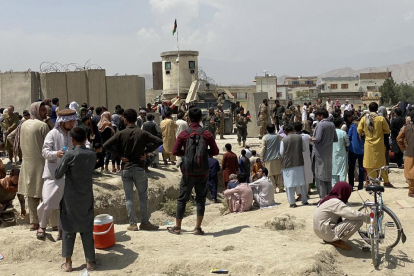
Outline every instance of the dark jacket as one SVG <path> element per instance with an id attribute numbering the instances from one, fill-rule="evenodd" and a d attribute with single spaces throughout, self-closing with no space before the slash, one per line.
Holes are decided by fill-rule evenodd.
<path id="1" fill-rule="evenodd" d="M 163 143 L 162 139 L 153 135 L 146 131 L 142 130 L 134 125 L 128 125 L 125 130 L 118 132 L 107 141 L 104 145 L 104 149 L 108 151 L 116 156 L 121 158 L 124 157 L 128 159 L 128 162 L 125 163 L 123 169 L 127 170 L 133 167 L 139 167 L 144 168 L 144 161 L 140 159 L 144 154 L 152 152 L 159 147 Z"/>

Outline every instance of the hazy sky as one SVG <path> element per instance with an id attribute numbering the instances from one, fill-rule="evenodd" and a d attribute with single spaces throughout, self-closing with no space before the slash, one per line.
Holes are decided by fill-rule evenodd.
<path id="1" fill-rule="evenodd" d="M 199 64 L 211 78 L 222 84 L 248 83 L 265 69 L 278 75 L 304 75 L 319 74 L 329 70 L 347 66 L 377 66 L 395 59 L 381 59 L 390 53 L 401 53 L 395 62 L 414 60 L 414 56 L 405 55 L 414 45 L 414 0 L 408 0 L 268 0 L 188 0 L 82 1 L 78 0 L 64 1 L 0 1 L 0 68 L 3 72 L 8 70 L 21 71 L 29 69 L 38 71 L 42 61 L 83 64 L 89 59 L 107 70 L 107 74 L 151 74 L 152 62 L 160 60 L 160 51 L 176 50 L 176 36 L 172 35 L 173 22 L 177 17 L 180 49 L 200 51 Z M 377 53 L 376 58 L 364 61 L 364 57 Z"/>

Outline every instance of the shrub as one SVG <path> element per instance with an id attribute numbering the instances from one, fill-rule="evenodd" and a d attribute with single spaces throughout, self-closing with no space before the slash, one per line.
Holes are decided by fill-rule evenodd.
<path id="1" fill-rule="evenodd" d="M 162 208 L 160 209 L 168 215 L 175 217 L 176 215 L 177 204 L 177 200 L 168 199 L 165 203 L 162 203 Z M 188 201 L 186 205 L 186 208 L 184 213 L 184 217 L 188 216 L 193 214 L 193 205 L 192 201 Z"/>

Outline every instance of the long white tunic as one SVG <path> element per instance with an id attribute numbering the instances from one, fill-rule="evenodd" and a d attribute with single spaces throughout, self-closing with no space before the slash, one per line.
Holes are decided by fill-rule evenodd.
<path id="1" fill-rule="evenodd" d="M 187 130 L 189 127 L 187 122 L 181 119 L 177 119 L 175 123 L 177 124 L 176 135 L 177 138 L 179 134 L 183 131 Z"/>
<path id="2" fill-rule="evenodd" d="M 303 140 L 302 146 L 304 147 L 304 151 L 302 152 L 304 161 L 304 168 L 305 180 L 306 184 L 310 184 L 314 181 L 313 180 L 312 163 L 311 162 L 309 145 L 310 143 L 310 135 L 302 133 L 301 135 L 302 137 L 302 142 Z"/>
<path id="3" fill-rule="evenodd" d="M 55 178 L 55 172 L 59 162 L 59 158 L 57 156 L 57 152 L 66 146 L 67 151 L 73 150 L 73 147 L 69 133 L 65 134 L 59 127 L 59 129 L 55 128 L 48 133 L 45 139 L 42 151 L 42 155 L 46 160 L 43 173 L 43 178 L 45 181 L 43 186 L 42 195 L 42 203 L 38 207 L 38 209 L 53 210 L 59 209 L 59 204 L 63 196 L 65 180 L 64 178 L 57 180 Z"/>
<path id="4" fill-rule="evenodd" d="M 284 186 L 287 188 L 297 187 L 308 184 L 305 181 L 305 177 L 304 166 L 295 166 L 297 167 L 293 167 L 282 169 L 283 179 Z M 282 156 L 284 153 L 284 144 L 282 140 L 280 147 L 280 152 Z M 304 141 L 302 137 L 302 153 L 303 155 L 304 145 Z"/>
<path id="5" fill-rule="evenodd" d="M 273 185 L 269 178 L 265 176 L 261 178 L 252 183 L 247 184 L 253 189 L 258 189 L 258 193 L 260 202 L 260 207 L 265 207 L 270 206 L 275 204 L 274 197 L 274 190 Z"/>

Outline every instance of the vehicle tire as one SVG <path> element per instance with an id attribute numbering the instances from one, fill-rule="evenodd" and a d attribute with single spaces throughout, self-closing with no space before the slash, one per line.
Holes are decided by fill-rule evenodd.
<path id="1" fill-rule="evenodd" d="M 399 220 L 395 214 L 387 207 L 383 205 L 382 210 L 383 208 L 383 216 L 381 224 L 381 227 L 385 227 L 385 236 L 380 244 L 381 247 L 392 248 L 396 246 L 399 242 L 401 238 L 402 226 Z M 371 240 L 365 238 L 365 233 L 367 233 L 369 224 L 365 224 L 365 226 L 363 226 L 357 231 L 360 235 L 367 243 L 371 245 Z M 368 214 L 371 212 L 371 208 L 366 206 L 362 206 L 358 211 Z"/>

